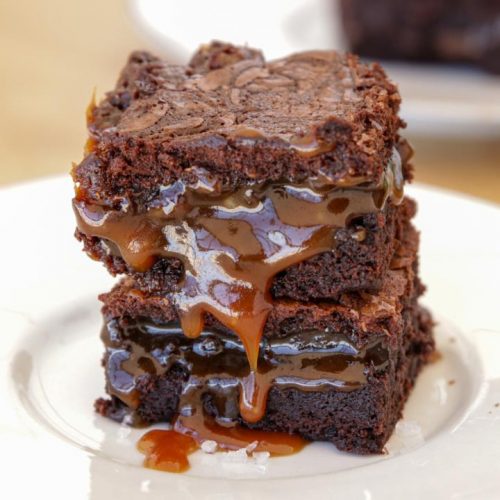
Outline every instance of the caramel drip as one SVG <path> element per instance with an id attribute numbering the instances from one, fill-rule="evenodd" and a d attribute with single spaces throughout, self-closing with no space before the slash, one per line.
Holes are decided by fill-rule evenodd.
<path id="1" fill-rule="evenodd" d="M 176 424 L 177 432 L 186 434 L 198 440 L 212 440 L 218 443 L 218 449 L 229 450 L 235 450 L 247 447 L 253 443 L 257 443 L 253 451 L 267 451 L 273 456 L 281 456 L 293 454 L 301 450 L 308 442 L 297 435 L 293 435 L 277 432 L 262 431 L 245 428 L 240 426 L 228 427 L 224 427 L 218 424 L 209 418 L 205 418 L 202 427 L 203 435 L 197 430 L 195 425 L 189 425 L 189 419 L 184 419 L 182 425 Z"/>
<path id="2" fill-rule="evenodd" d="M 183 472 L 189 469 L 189 455 L 198 449 L 203 441 L 211 440 L 216 442 L 219 450 L 235 450 L 252 446 L 252 451 L 260 452 L 264 451 L 269 452 L 271 456 L 283 456 L 293 454 L 303 449 L 308 442 L 298 436 L 282 433 L 261 431 L 237 427 L 227 428 L 217 424 L 212 419 L 206 418 L 204 422 L 202 434 L 192 428 L 176 424 L 175 430 L 152 430 L 143 435 L 139 441 L 137 446 L 140 452 L 146 455 L 144 462 L 144 467 L 170 472 Z"/>
<path id="3" fill-rule="evenodd" d="M 192 437 L 170 430 L 152 430 L 145 434 L 139 441 L 137 446 L 139 451 L 147 456 L 144 461 L 145 467 L 168 472 L 185 472 L 189 467 L 188 456 L 198 449 L 198 444 Z"/>
<path id="4" fill-rule="evenodd" d="M 383 185 L 376 189 L 314 189 L 307 185 L 257 184 L 229 193 L 221 193 L 203 170 L 195 187 L 180 181 L 162 189 L 160 206 L 136 215 L 130 206 L 123 210 L 111 210 L 76 199 L 74 205 L 79 230 L 88 236 L 99 237 L 112 242 L 129 266 L 139 272 L 146 272 L 160 257 L 180 259 L 184 265 L 184 279 L 170 299 L 177 309 L 184 335 L 195 339 L 203 331 L 205 314 L 209 313 L 239 336 L 247 355 L 250 371 L 241 386 L 242 392 L 240 408 L 242 417 L 249 422 L 257 422 L 264 415 L 266 394 L 257 365 L 262 332 L 273 303 L 269 290 L 274 276 L 286 268 L 335 247 L 335 231 L 346 226 L 351 218 L 380 210 L 390 195 L 394 194 L 395 173 L 385 175 Z"/>

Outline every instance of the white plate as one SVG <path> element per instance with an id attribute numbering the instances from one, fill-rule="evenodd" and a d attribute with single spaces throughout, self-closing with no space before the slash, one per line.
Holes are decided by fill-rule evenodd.
<path id="1" fill-rule="evenodd" d="M 500 286 L 500 210 L 494 206 L 428 188 L 416 187 L 407 190 L 420 201 L 418 223 L 423 232 L 421 257 L 423 278 L 430 288 L 425 300 L 439 319 L 436 336 L 443 359 L 425 369 L 405 409 L 404 418 L 419 425 L 422 435 L 395 434 L 388 443 L 388 455 L 361 458 L 341 453 L 328 444 L 313 444 L 295 456 L 271 459 L 266 469 L 238 464 L 221 463 L 219 458 L 196 452 L 191 471 L 181 476 L 141 468 L 142 457 L 134 448 L 141 431 L 128 429 L 93 414 L 92 401 L 103 393 L 103 376 L 99 363 L 101 351 L 97 294 L 110 288 L 112 281 L 101 266 L 85 257 L 72 237 L 74 223 L 70 206 L 72 191 L 69 178 L 58 178 L 0 190 L 0 260 L 2 267 L 0 294 L 0 442 L 1 498 L 34 498 L 107 500 L 111 498 L 142 499 L 184 498 L 202 500 L 302 499 L 307 491 L 307 498 L 387 499 L 498 498 L 500 442 L 500 316 L 498 312 Z"/>
<path id="2" fill-rule="evenodd" d="M 254 0 L 248 4 L 231 0 L 214 0 L 207 2 L 196 0 L 185 0 L 181 2 L 146 0 L 129 0 L 131 14 L 138 27 L 166 56 L 183 61 L 202 43 L 215 39 L 225 40 L 240 44 L 248 43 L 263 50 L 268 59 L 282 57 L 292 52 L 314 49 L 346 49 L 338 8 L 333 0 Z M 466 66 L 383 63 L 389 74 L 398 85 L 403 97 L 402 116 L 409 124 L 409 130 L 413 133 L 453 136 L 500 137 L 500 78 Z"/>

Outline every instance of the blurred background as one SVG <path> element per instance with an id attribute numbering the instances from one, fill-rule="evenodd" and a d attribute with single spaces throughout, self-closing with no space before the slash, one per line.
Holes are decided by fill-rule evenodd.
<path id="1" fill-rule="evenodd" d="M 418 36 L 438 19 L 433 6 L 444 3 L 419 0 L 345 0 L 343 12 L 338 0 L 284 0 L 241 2 L 224 0 L 175 2 L 166 0 L 44 0 L 0 0 L 0 110 L 0 186 L 50 175 L 68 173 L 72 162 L 80 161 L 86 136 L 84 116 L 94 88 L 98 97 L 111 88 L 130 51 L 139 48 L 149 49 L 174 62 L 183 62 L 197 45 L 216 38 L 239 43 L 248 43 L 263 49 L 268 58 L 283 56 L 293 51 L 315 48 L 355 48 L 368 56 L 383 60 L 391 77 L 399 84 L 404 103 L 402 113 L 409 126 L 405 134 L 415 147 L 416 180 L 500 202 L 500 77 L 478 55 L 478 41 L 484 42 L 485 29 L 467 31 L 469 13 L 447 25 L 439 24 L 438 50 L 418 45 Z M 388 15 L 390 4 L 417 4 L 419 10 Z M 500 61 L 500 20 L 498 16 L 495 34 L 499 46 L 485 60 Z M 393 34 L 383 47 L 370 41 L 381 40 L 376 30 Z M 491 4 L 500 12 L 500 0 L 477 0 Z M 367 9 L 375 9 L 364 19 L 356 9 Z M 473 50 L 461 42 L 466 39 L 473 41 Z M 445 64 L 427 59 L 448 59 Z M 391 30 L 391 22 L 402 29 Z M 491 12 L 483 14 L 493 20 Z M 483 21 L 473 18 L 477 26 Z"/>

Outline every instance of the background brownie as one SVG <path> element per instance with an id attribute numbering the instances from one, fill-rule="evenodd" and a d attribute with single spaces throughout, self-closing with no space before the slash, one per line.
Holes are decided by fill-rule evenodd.
<path id="1" fill-rule="evenodd" d="M 399 0 L 342 0 L 342 14 L 344 26 L 351 50 L 366 57 L 429 61 L 466 61 L 476 63 L 492 72 L 500 73 L 500 35 L 497 27 L 500 14 L 500 0 L 407 0 L 403 2 Z"/>

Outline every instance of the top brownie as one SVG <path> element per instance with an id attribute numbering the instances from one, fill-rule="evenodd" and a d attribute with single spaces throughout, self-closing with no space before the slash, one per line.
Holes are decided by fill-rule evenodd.
<path id="1" fill-rule="evenodd" d="M 218 180 L 223 188 L 230 190 L 250 182 L 269 180 L 274 181 L 299 182 L 316 177 L 332 185 L 347 186 L 362 184 L 366 186 L 378 186 L 395 147 L 400 151 L 405 176 L 409 176 L 407 148 L 397 135 L 402 123 L 397 115 L 401 97 L 378 64 L 362 64 L 356 56 L 328 51 L 304 52 L 267 63 L 260 51 L 215 42 L 200 48 L 187 66 L 170 64 L 146 52 L 136 52 L 131 55 L 113 91 L 109 92 L 100 104 L 89 109 L 88 124 L 90 135 L 84 160 L 74 168 L 74 177 L 79 189 L 79 198 L 114 207 L 125 199 L 134 201 L 137 206 L 146 206 L 157 195 L 159 186 L 166 186 L 180 178 L 197 176 L 199 172 L 208 172 Z"/>

